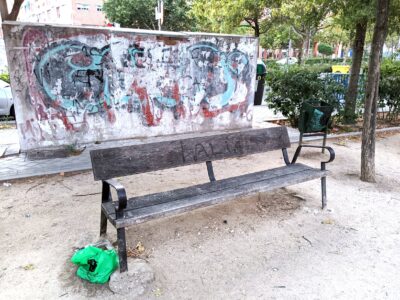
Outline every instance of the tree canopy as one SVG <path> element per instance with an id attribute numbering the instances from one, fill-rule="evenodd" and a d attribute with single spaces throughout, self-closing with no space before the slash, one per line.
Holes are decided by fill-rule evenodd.
<path id="1" fill-rule="evenodd" d="M 207 31 L 225 33 L 229 33 L 235 31 L 239 26 L 251 28 L 255 36 L 259 36 L 268 31 L 267 21 L 271 19 L 273 11 L 281 5 L 282 0 L 214 0 L 194 0 L 192 8 L 192 13 L 195 17 L 198 24 L 198 28 L 203 31 Z"/>
<path id="2" fill-rule="evenodd" d="M 157 21 L 155 17 L 155 8 L 157 5 L 157 0 L 106 0 L 103 5 L 103 9 L 108 19 L 112 22 L 118 23 L 123 27 L 137 28 L 154 30 L 158 29 Z M 194 26 L 194 19 L 189 15 L 190 7 L 186 0 L 164 0 L 164 21 L 162 27 L 163 30 L 180 31 L 192 30 Z"/>

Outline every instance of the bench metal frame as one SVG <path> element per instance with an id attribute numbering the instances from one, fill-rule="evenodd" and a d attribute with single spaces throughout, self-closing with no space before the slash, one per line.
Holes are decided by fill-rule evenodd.
<path id="1" fill-rule="evenodd" d="M 115 221 L 120 220 L 125 218 L 124 211 L 127 207 L 128 201 L 127 195 L 124 187 L 116 180 L 108 177 L 111 172 L 116 177 L 134 174 L 140 174 L 149 171 L 164 169 L 171 167 L 194 164 L 195 163 L 205 162 L 210 182 L 216 182 L 215 174 L 213 169 L 212 160 L 243 156 L 250 154 L 274 150 L 278 150 L 280 145 L 284 161 L 287 167 L 295 165 L 300 155 L 303 148 L 314 148 L 325 149 L 329 151 L 329 159 L 325 161 L 321 162 L 321 174 L 322 208 L 325 208 L 327 204 L 326 187 L 326 164 L 332 162 L 335 157 L 335 152 L 331 147 L 323 146 L 303 145 L 299 145 L 296 150 L 292 159 L 290 161 L 287 149 L 290 145 L 286 127 L 275 127 L 266 129 L 250 129 L 245 132 L 231 133 L 226 133 L 221 135 L 207 137 L 215 140 L 238 138 L 238 141 L 242 141 L 242 146 L 239 147 L 238 153 L 234 153 L 227 148 L 229 153 L 224 153 L 212 150 L 212 154 L 202 155 L 205 157 L 200 157 L 200 153 L 194 152 L 194 161 L 190 160 L 191 156 L 185 157 L 184 153 L 177 153 L 182 156 L 175 156 L 176 148 L 175 142 L 180 142 L 180 145 L 184 145 L 184 142 L 195 142 L 195 150 L 199 144 L 198 141 L 209 140 L 203 137 L 199 138 L 178 140 L 116 148 L 95 150 L 91 151 L 91 156 L 94 175 L 96 180 L 102 180 L 102 206 L 100 222 L 100 235 L 105 235 L 107 230 L 107 221 L 110 217 L 103 209 L 103 205 L 112 202 L 115 208 Z M 128 271 L 125 226 L 121 227 L 115 225 L 117 231 L 118 249 L 120 272 Z M 151 165 L 153 156 L 161 155 L 157 151 L 162 151 L 165 146 L 166 155 L 163 153 L 161 157 L 172 161 L 166 162 L 160 162 L 160 164 Z M 106 165 L 118 160 L 113 158 L 116 153 L 121 154 L 124 164 L 115 163 L 111 168 Z M 146 157 L 150 167 L 146 163 L 138 166 L 134 159 Z M 113 201 L 111 194 L 111 189 L 115 189 L 117 196 L 117 201 Z M 154 155 L 146 152 L 153 147 L 157 147 Z M 182 160 L 176 163 L 176 159 Z M 170 153 L 175 154 L 170 157 Z M 212 149 L 212 144 L 209 144 Z"/>

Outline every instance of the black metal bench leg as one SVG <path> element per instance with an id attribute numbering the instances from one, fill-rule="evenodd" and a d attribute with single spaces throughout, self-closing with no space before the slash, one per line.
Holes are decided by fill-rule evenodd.
<path id="1" fill-rule="evenodd" d="M 327 134 L 325 131 L 323 138 L 323 147 L 327 146 L 326 145 Z M 325 148 L 322 148 L 322 152 L 324 155 L 325 151 Z"/>
<path id="2" fill-rule="evenodd" d="M 100 229 L 100 236 L 102 236 L 106 235 L 107 229 L 107 218 L 103 211 L 101 211 Z"/>
<path id="3" fill-rule="evenodd" d="M 105 203 L 111 201 L 110 187 L 108 183 L 104 181 L 102 183 L 102 203 Z M 100 228 L 100 236 L 102 236 L 106 234 L 107 230 L 107 218 L 105 214 L 101 208 Z"/>
<path id="4" fill-rule="evenodd" d="M 216 181 L 216 180 L 213 169 L 212 161 L 206 161 L 206 163 L 208 174 L 210 181 L 211 182 Z"/>
<path id="5" fill-rule="evenodd" d="M 118 247 L 119 263 L 120 271 L 121 273 L 126 271 L 128 270 L 127 259 L 126 243 L 125 234 L 125 228 L 120 228 L 116 230 L 118 231 L 117 232 Z"/>
<path id="6" fill-rule="evenodd" d="M 326 176 L 322 176 L 324 177 L 321 177 L 321 183 L 322 201 L 322 209 L 324 209 L 326 207 L 327 203 L 326 186 Z M 323 162 L 321 164 L 321 171 L 325 171 L 326 169 L 326 164 L 327 163 Z"/>
<path id="7" fill-rule="evenodd" d="M 322 198 L 322 209 L 324 209 L 326 207 L 327 203 L 326 186 L 326 177 L 321 177 L 321 182 Z"/>

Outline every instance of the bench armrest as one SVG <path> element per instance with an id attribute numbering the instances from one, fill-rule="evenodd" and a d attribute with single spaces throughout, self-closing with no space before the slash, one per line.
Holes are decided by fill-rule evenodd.
<path id="1" fill-rule="evenodd" d="M 118 199 L 118 204 L 115 209 L 116 209 L 116 214 L 118 219 L 119 218 L 123 217 L 123 210 L 126 208 L 127 204 L 127 198 L 125 189 L 123 185 L 115 179 L 109 179 L 103 181 L 103 202 L 105 202 L 105 196 L 108 195 L 109 199 L 111 198 L 110 193 L 110 186 L 114 188 L 116 190 Z"/>
<path id="2" fill-rule="evenodd" d="M 299 156 L 303 147 L 311 148 L 326 149 L 328 150 L 330 155 L 329 160 L 321 162 L 321 168 L 324 169 L 325 169 L 325 164 L 328 163 L 332 162 L 335 158 L 335 154 L 334 149 L 328 146 L 324 146 L 306 145 L 299 145 L 296 150 L 294 156 L 293 155 L 292 161 L 290 161 L 288 156 L 287 149 L 285 148 L 282 149 L 284 160 L 287 166 L 288 165 L 296 163 L 297 159 Z"/>

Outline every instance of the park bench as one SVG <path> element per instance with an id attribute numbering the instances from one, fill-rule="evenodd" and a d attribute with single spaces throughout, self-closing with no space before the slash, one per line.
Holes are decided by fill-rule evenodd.
<path id="1" fill-rule="evenodd" d="M 329 160 L 321 162 L 321 168 L 315 168 L 296 162 L 303 147 L 323 148 L 320 146 L 302 145 L 297 148 L 291 161 L 286 150 L 290 145 L 287 129 L 283 127 L 273 127 L 264 129 L 250 129 L 189 138 L 178 138 L 174 140 L 120 147 L 94 150 L 90 152 L 94 176 L 94 180 L 102 180 L 102 196 L 100 230 L 101 235 L 105 234 L 107 229 L 107 220 L 117 228 L 117 235 L 120 272 L 127 271 L 127 258 L 125 234 L 125 227 L 158 218 L 188 211 L 198 208 L 212 205 L 256 193 L 263 192 L 315 179 L 321 178 L 322 194 L 322 208 L 326 207 L 326 177 L 327 173 L 325 165 L 333 160 L 335 156 L 333 149 L 329 147 L 323 147 L 329 151 L 330 155 Z M 176 167 L 201 163 L 206 163 L 209 178 L 210 182 L 169 191 L 130 198 L 128 199 L 124 187 L 113 178 Z M 244 156 L 274 150 L 282 150 L 285 166 L 216 181 L 211 161 Z M 116 189 L 117 200 L 113 201 L 110 188 Z"/>

